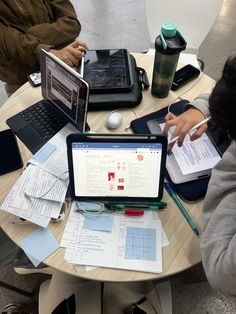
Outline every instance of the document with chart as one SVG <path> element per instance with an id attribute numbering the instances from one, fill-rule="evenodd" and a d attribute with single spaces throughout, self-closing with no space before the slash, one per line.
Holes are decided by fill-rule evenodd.
<path id="1" fill-rule="evenodd" d="M 162 272 L 162 224 L 156 212 L 145 212 L 144 216 L 140 217 L 132 217 L 126 216 L 122 213 L 114 214 L 84 215 L 76 211 L 76 205 L 71 211 L 63 237 L 61 246 L 66 247 L 65 260 L 70 263 L 84 265 L 106 267 L 158 273 Z M 104 215 L 103 221 L 108 229 L 95 230 L 96 219 L 101 219 L 101 215 Z M 110 232 L 107 224 L 110 223 L 112 218 L 112 226 Z M 109 215 L 108 220 L 105 218 Z"/>

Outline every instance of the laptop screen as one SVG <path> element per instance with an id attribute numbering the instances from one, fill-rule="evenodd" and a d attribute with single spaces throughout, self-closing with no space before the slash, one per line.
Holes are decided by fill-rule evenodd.
<path id="1" fill-rule="evenodd" d="M 75 198 L 93 198 L 112 199 L 110 198 L 159 199 L 162 197 L 164 172 L 165 166 L 163 166 L 165 158 L 165 142 L 158 140 L 148 140 L 148 137 L 138 139 L 131 136 L 124 136 L 120 138 L 105 140 L 100 140 L 98 135 L 96 141 L 75 139 L 70 143 L 71 155 L 71 161 L 72 177 Z M 92 136 L 93 140 L 96 136 Z"/>
<path id="2" fill-rule="evenodd" d="M 41 66 L 42 84 L 42 94 L 45 99 L 51 100 L 56 107 L 63 113 L 68 117 L 71 122 L 79 126 L 80 132 L 85 130 L 86 117 L 88 101 L 89 89 L 88 85 L 77 72 L 68 66 L 63 62 L 52 54 L 41 49 L 40 62 Z"/>

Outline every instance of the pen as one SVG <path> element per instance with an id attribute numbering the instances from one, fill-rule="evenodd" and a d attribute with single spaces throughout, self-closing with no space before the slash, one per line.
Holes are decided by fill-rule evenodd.
<path id="1" fill-rule="evenodd" d="M 167 203 L 163 201 L 157 201 L 155 202 L 146 202 L 142 203 L 136 202 L 126 202 L 120 203 L 112 202 L 108 202 L 106 205 L 111 208 L 132 208 L 132 207 L 156 209 L 163 209 L 167 207 Z"/>
<path id="2" fill-rule="evenodd" d="M 205 119 L 200 122 L 190 129 L 189 132 L 190 132 L 197 129 L 198 128 L 209 121 L 210 119 L 210 117 L 209 117 Z M 169 144 L 171 144 L 175 142 L 176 140 L 177 142 L 178 136 L 174 137 L 176 138 L 171 139 L 168 143 Z"/>
<path id="3" fill-rule="evenodd" d="M 131 210 L 125 210 L 124 213 L 125 215 L 130 216 L 142 216 L 144 215 L 144 211 L 143 210 L 133 209 Z"/>
<path id="4" fill-rule="evenodd" d="M 159 202 L 148 202 L 147 205 L 152 206 L 156 206 L 156 205 L 160 208 L 158 209 L 162 209 L 166 208 L 168 204 L 166 202 L 162 201 L 157 201 Z"/>
<path id="5" fill-rule="evenodd" d="M 116 211 L 129 210 L 138 209 L 143 211 L 146 210 L 158 210 L 162 209 L 157 206 L 148 206 L 134 205 L 130 205 L 116 204 L 118 205 L 108 206 L 108 207 L 113 210 Z"/>
<path id="6" fill-rule="evenodd" d="M 165 181 L 165 183 L 164 184 L 167 191 L 171 197 L 174 201 L 177 206 L 180 210 L 183 215 L 193 231 L 198 237 L 200 233 L 198 228 L 196 224 L 193 221 L 183 205 L 178 197 L 176 193 L 171 186 L 169 182 Z"/>
<path id="7" fill-rule="evenodd" d="M 113 210 L 123 210 L 127 209 L 138 208 L 144 210 L 160 210 L 165 208 L 167 206 L 161 205 L 152 205 L 130 204 L 106 204 L 107 207 Z"/>

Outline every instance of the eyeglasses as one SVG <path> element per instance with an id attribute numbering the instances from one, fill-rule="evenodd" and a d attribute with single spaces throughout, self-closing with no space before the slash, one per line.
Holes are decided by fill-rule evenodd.
<path id="1" fill-rule="evenodd" d="M 104 212 L 109 213 L 121 211 L 125 213 L 127 215 L 133 213 L 134 215 L 135 211 L 138 212 L 146 210 L 152 210 L 157 211 L 165 209 L 167 207 L 167 203 L 162 201 L 154 202 L 148 202 L 143 204 L 130 202 L 124 203 L 122 204 L 118 203 L 114 203 L 108 204 L 110 203 L 92 202 L 88 202 L 76 201 L 75 203 L 78 211 L 88 214 L 94 215 L 104 213 Z"/>
<path id="2" fill-rule="evenodd" d="M 85 202 L 79 201 L 81 202 L 75 201 L 76 206 L 78 211 L 80 211 L 87 214 L 95 215 L 100 214 L 104 212 L 107 212 L 107 209 L 103 203 L 97 202 Z"/>

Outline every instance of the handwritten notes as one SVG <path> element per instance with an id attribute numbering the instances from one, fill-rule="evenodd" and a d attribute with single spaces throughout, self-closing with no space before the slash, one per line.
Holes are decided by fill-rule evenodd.
<path id="1" fill-rule="evenodd" d="M 68 175 L 68 168 L 66 146 L 66 136 L 71 133 L 75 132 L 77 130 L 69 123 L 46 144 L 29 160 L 28 165 L 16 182 L 0 207 L 1 209 L 6 211 L 42 227 L 47 227 L 51 219 L 52 218 L 57 219 L 61 210 L 65 197 L 69 182 Z"/>
<path id="2" fill-rule="evenodd" d="M 145 212 L 145 215 L 141 217 L 132 217 L 126 216 L 122 213 L 112 214 L 113 218 L 113 226 L 111 232 L 107 232 L 94 230 L 85 229 L 84 224 L 86 217 L 77 211 L 77 207 L 74 205 L 71 210 L 63 236 L 61 243 L 61 246 L 66 248 L 65 255 L 65 260 L 70 263 L 83 265 L 107 267 L 136 270 L 139 271 L 160 273 L 162 270 L 162 224 L 156 212 Z M 135 230 L 136 228 L 146 230 L 153 230 L 156 232 L 150 231 L 146 231 L 149 238 L 145 243 L 149 248 L 140 259 L 141 254 L 134 256 L 134 253 L 127 253 L 126 244 L 130 234 L 130 230 Z M 144 239 L 144 233 L 140 236 Z M 151 253 L 152 248 L 154 248 L 153 253 Z M 126 258 L 128 256 L 131 258 Z"/>

